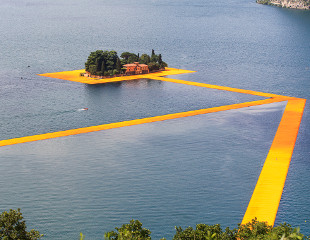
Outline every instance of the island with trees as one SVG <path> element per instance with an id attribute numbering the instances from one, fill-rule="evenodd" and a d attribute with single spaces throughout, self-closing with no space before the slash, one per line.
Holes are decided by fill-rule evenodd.
<path id="1" fill-rule="evenodd" d="M 257 0 L 255 1 L 260 4 L 271 5 L 286 8 L 298 9 L 302 9 L 309 10 L 310 8 L 310 0 Z"/>
<path id="2" fill-rule="evenodd" d="M 132 75 L 150 73 L 148 72 L 163 71 L 168 65 L 162 59 L 162 55 L 160 54 L 156 55 L 153 49 L 151 55 L 145 54 L 141 54 L 143 55 L 127 52 L 123 52 L 119 57 L 116 51 L 110 51 L 96 50 L 98 51 L 91 52 L 85 64 L 85 73 L 81 73 L 81 75 L 88 77 L 103 78 L 125 76 Z"/>

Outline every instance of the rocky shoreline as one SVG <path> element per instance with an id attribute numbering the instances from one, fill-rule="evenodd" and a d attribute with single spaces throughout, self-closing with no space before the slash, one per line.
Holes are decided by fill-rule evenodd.
<path id="1" fill-rule="evenodd" d="M 286 8 L 298 9 L 309 10 L 310 8 L 310 1 L 308 0 L 257 0 L 256 2 L 260 4 L 271 5 Z"/>

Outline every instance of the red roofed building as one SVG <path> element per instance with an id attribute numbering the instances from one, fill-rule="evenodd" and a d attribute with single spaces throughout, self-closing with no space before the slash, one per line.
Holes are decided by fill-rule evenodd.
<path id="1" fill-rule="evenodd" d="M 123 65 L 126 69 L 125 75 L 126 74 L 131 75 L 138 74 L 142 74 L 149 73 L 149 70 L 148 65 L 144 64 L 139 64 L 139 62 L 136 62 L 132 63 Z"/>

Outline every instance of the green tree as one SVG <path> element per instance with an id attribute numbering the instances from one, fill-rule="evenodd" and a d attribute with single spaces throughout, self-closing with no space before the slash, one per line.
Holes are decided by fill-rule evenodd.
<path id="1" fill-rule="evenodd" d="M 96 65 L 90 65 L 88 69 L 89 70 L 85 70 L 91 73 L 93 75 L 95 75 L 97 71 Z"/>
<path id="2" fill-rule="evenodd" d="M 96 67 L 96 74 L 99 75 L 97 74 L 101 71 L 102 63 L 102 58 L 100 55 L 100 57 L 96 59 L 95 63 Z"/>
<path id="3" fill-rule="evenodd" d="M 105 233 L 104 237 L 108 240 L 151 240 L 151 235 L 150 237 L 151 232 L 149 229 L 143 228 L 142 229 L 142 224 L 140 221 L 136 220 L 131 220 L 129 224 L 124 224 L 119 228 L 115 227 L 116 231 L 113 231 Z"/>
<path id="4" fill-rule="evenodd" d="M 128 63 L 131 63 L 139 61 L 138 60 L 138 56 L 136 54 L 132 54 L 128 59 Z"/>
<path id="5" fill-rule="evenodd" d="M 107 69 L 110 70 L 114 70 L 116 65 L 117 59 L 118 59 L 117 52 L 115 51 L 109 51 L 111 52 L 107 52 L 107 63 L 106 61 Z"/>
<path id="6" fill-rule="evenodd" d="M 22 214 L 19 208 L 16 212 L 16 210 L 9 209 L 11 210 L 9 212 L 5 211 L 1 213 L 0 218 L 0 239 L 7 240 L 35 240 L 40 239 L 43 235 L 38 232 L 39 231 L 33 230 L 33 229 L 28 232 L 26 229 L 26 224 L 23 218 Z"/>
<path id="7" fill-rule="evenodd" d="M 158 60 L 159 68 L 162 69 L 168 66 L 167 63 L 166 64 L 163 60 L 162 62 L 162 56 L 160 53 L 158 56 Z"/>
<path id="8" fill-rule="evenodd" d="M 102 61 L 101 68 L 101 72 L 104 73 L 106 66 L 105 68 L 105 63 L 106 62 Z"/>
<path id="9" fill-rule="evenodd" d="M 150 62 L 148 65 L 150 71 L 159 70 L 159 64 L 158 63 Z"/>
<path id="10" fill-rule="evenodd" d="M 150 56 L 147 54 L 142 54 L 139 60 L 139 62 L 145 64 L 149 64 L 151 60 Z"/>
<path id="11" fill-rule="evenodd" d="M 176 233 L 173 239 L 174 240 L 215 240 L 222 239 L 220 240 L 232 239 L 230 240 L 236 239 L 234 235 L 236 231 L 237 230 L 231 231 L 228 227 L 225 232 L 223 232 L 219 224 L 214 225 L 198 224 L 197 224 L 195 230 L 191 227 L 189 227 L 184 230 L 180 227 L 176 227 Z"/>
<path id="12" fill-rule="evenodd" d="M 124 64 L 122 65 L 135 62 L 139 61 L 139 57 L 136 54 L 128 52 L 125 52 L 121 54 L 121 58 L 123 59 L 122 63 Z"/>
<path id="13" fill-rule="evenodd" d="M 122 66 L 126 64 L 127 64 L 127 60 L 123 59 L 120 59 L 121 63 Z"/>
<path id="14" fill-rule="evenodd" d="M 160 67 L 160 68 L 164 68 L 169 66 L 168 65 L 166 62 L 162 61 L 162 63 Z"/>
<path id="15" fill-rule="evenodd" d="M 162 62 L 162 57 L 160 53 L 158 56 L 158 61 L 159 65 L 161 65 L 163 61 Z"/>
<path id="16" fill-rule="evenodd" d="M 123 53 L 122 53 L 120 57 L 126 61 L 126 64 L 128 62 L 128 58 L 133 54 L 129 52 L 125 52 Z"/>
<path id="17" fill-rule="evenodd" d="M 114 62 L 110 60 L 107 60 L 106 63 L 106 68 L 109 72 L 109 70 L 113 70 L 114 68 Z"/>
<path id="18" fill-rule="evenodd" d="M 290 225 L 285 223 L 275 227 L 273 227 L 264 222 L 257 221 L 257 219 L 253 219 L 250 223 L 244 224 L 238 224 L 238 229 L 230 229 L 227 227 L 223 232 L 219 224 L 214 225 L 198 224 L 196 225 L 196 229 L 189 227 L 184 230 L 180 227 L 176 227 L 176 233 L 173 240 L 204 240 L 208 239 L 219 240 L 280 240 L 303 240 L 308 239 L 304 235 L 300 233 L 299 228 L 295 228 L 293 229 Z"/>
<path id="19" fill-rule="evenodd" d="M 117 58 L 116 65 L 116 69 L 118 73 L 121 73 L 122 66 L 121 62 L 119 58 Z"/>
<path id="20" fill-rule="evenodd" d="M 295 228 L 295 230 L 290 224 L 284 223 L 282 223 L 278 226 L 274 227 L 272 231 L 273 235 L 279 239 L 284 236 L 284 238 L 286 237 L 294 237 L 291 235 L 296 235 L 298 231 L 299 234 L 299 228 Z M 288 238 L 290 239 L 292 238 Z M 302 239 L 301 237 L 300 239 Z"/>
<path id="21" fill-rule="evenodd" d="M 264 239 L 264 236 L 270 233 L 271 233 L 272 227 L 265 222 L 260 222 L 256 220 L 258 219 L 253 219 L 252 221 L 246 224 L 239 224 L 239 226 L 237 236 L 240 239 Z"/>
<path id="22" fill-rule="evenodd" d="M 96 74 L 98 68 L 99 60 L 102 56 L 103 55 L 103 51 L 102 50 L 98 50 L 94 52 L 91 52 L 85 64 L 85 69 L 92 74 Z"/>
<path id="23" fill-rule="evenodd" d="M 155 53 L 154 49 L 152 49 L 151 59 L 150 62 L 157 63 L 158 61 L 158 57 Z"/>
<path id="24" fill-rule="evenodd" d="M 151 60 L 150 61 L 154 63 L 158 63 L 158 56 L 154 54 L 154 55 L 151 56 Z"/>
<path id="25" fill-rule="evenodd" d="M 116 51 L 106 51 L 98 50 L 96 51 L 91 53 L 88 58 L 86 63 L 85 64 L 85 70 L 89 72 L 93 75 L 103 75 L 105 71 L 114 70 L 116 67 L 116 63 L 118 58 L 117 53 Z"/>

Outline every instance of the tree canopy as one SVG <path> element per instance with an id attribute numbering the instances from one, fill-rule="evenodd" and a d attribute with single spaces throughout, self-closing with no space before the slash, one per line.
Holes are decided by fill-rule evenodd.
<path id="1" fill-rule="evenodd" d="M 267 239 L 272 240 L 304 240 L 309 239 L 299 232 L 299 228 L 294 228 L 290 225 L 285 223 L 275 227 L 273 227 L 264 222 L 257 221 L 257 219 L 253 219 L 252 221 L 246 224 L 238 224 L 238 228 L 231 229 L 227 227 L 224 232 L 219 224 L 212 225 L 200 224 L 196 224 L 196 229 L 189 227 L 184 230 L 180 227 L 176 227 L 176 233 L 173 240 L 200 240 L 204 239 L 223 240 L 263 240 Z"/>
<path id="2" fill-rule="evenodd" d="M 202 224 L 197 224 L 195 229 L 192 227 L 188 227 L 184 230 L 180 227 L 175 227 L 176 232 L 172 240 L 251 240 L 305 240 L 310 238 L 300 233 L 300 228 L 294 228 L 290 225 L 286 223 L 273 227 L 264 222 L 257 221 L 256 218 L 246 224 L 238 224 L 238 228 L 231 229 L 227 227 L 224 232 L 219 224 L 212 225 Z M 43 235 L 33 229 L 28 232 L 26 228 L 26 224 L 19 209 L 15 211 L 11 209 L 9 212 L 5 211 L 0 214 L 0 240 L 40 240 Z M 151 240 L 151 230 L 142 227 L 142 223 L 138 220 L 131 220 L 130 222 L 119 227 L 115 227 L 115 231 L 106 232 L 103 237 L 107 240 Z M 85 236 L 80 232 L 80 240 L 84 240 Z"/>
<path id="3" fill-rule="evenodd" d="M 139 62 L 143 64 L 147 64 L 150 71 L 158 70 L 163 69 L 168 66 L 162 59 L 161 53 L 157 56 L 152 48 L 152 52 L 151 56 L 145 53 L 140 56 L 139 52 L 138 54 L 127 52 L 123 52 L 119 57 L 116 51 L 108 51 L 98 50 L 91 52 L 85 64 L 85 70 L 92 75 L 105 76 L 111 76 L 123 73 L 124 69 L 122 67 L 123 65 L 135 62 Z"/>
<path id="4" fill-rule="evenodd" d="M 104 234 L 105 238 L 109 240 L 151 240 L 151 235 L 150 237 L 151 232 L 149 229 L 143 228 L 142 229 L 142 224 L 140 221 L 136 220 L 132 220 L 127 224 L 123 224 L 120 228 L 116 227 L 116 231 L 111 231 Z"/>
<path id="5" fill-rule="evenodd" d="M 39 239 L 44 235 L 41 235 L 38 231 L 34 230 L 33 229 L 28 232 L 26 229 L 26 224 L 20 211 L 20 209 L 16 210 L 11 209 L 9 212 L 5 211 L 1 213 L 0 218 L 0 239 L 7 240 L 35 240 Z"/>
<path id="6" fill-rule="evenodd" d="M 93 75 L 98 75 L 102 76 L 113 75 L 113 71 L 117 73 L 120 73 L 120 69 L 119 64 L 120 60 L 118 56 L 116 51 L 108 51 L 98 50 L 96 51 L 91 53 L 88 58 L 85 64 L 85 69 Z"/>
<path id="7" fill-rule="evenodd" d="M 181 227 L 175 227 L 176 232 L 172 240 L 263 240 L 267 239 L 272 240 L 306 240 L 308 238 L 299 232 L 299 228 L 294 228 L 290 225 L 285 223 L 275 227 L 270 226 L 265 222 L 260 222 L 254 219 L 247 224 L 238 224 L 238 228 L 231 229 L 227 227 L 224 232 L 219 224 L 212 225 L 202 224 L 197 224 L 195 229 L 191 227 L 189 227 L 183 230 Z M 119 228 L 115 227 L 116 231 L 107 232 L 105 235 L 105 239 L 110 240 L 151 240 L 151 230 L 142 227 L 142 223 L 137 220 L 131 220 L 129 224 L 124 224 Z"/>

